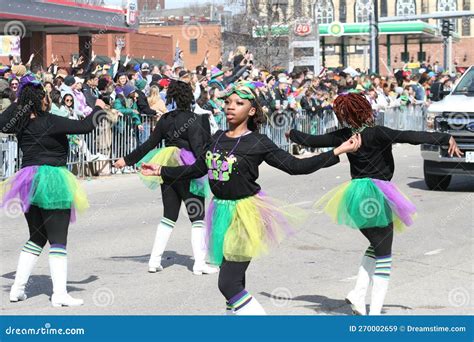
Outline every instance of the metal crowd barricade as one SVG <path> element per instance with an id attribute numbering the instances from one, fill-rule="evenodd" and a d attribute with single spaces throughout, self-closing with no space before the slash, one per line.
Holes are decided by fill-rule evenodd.
<path id="1" fill-rule="evenodd" d="M 81 177 L 113 174 L 117 172 L 113 167 L 113 162 L 129 153 L 148 139 L 157 122 L 156 117 L 142 116 L 143 131 L 132 124 L 131 118 L 127 116 L 103 120 L 92 133 L 85 135 L 73 135 L 69 137 L 70 143 L 70 150 L 67 164 L 71 171 Z M 293 128 L 297 129 L 309 134 L 321 135 L 341 128 L 332 109 L 326 109 L 316 115 L 309 115 L 305 112 L 287 111 L 273 113 L 261 127 L 260 132 L 267 135 L 278 147 L 290 151 L 292 146 L 285 136 L 286 132 Z M 379 119 L 386 126 L 394 129 L 405 130 L 423 130 L 424 116 L 425 111 L 424 106 L 418 105 L 387 109 Z M 14 136 L 2 134 L 0 138 L 0 180 L 13 175 L 19 168 L 21 164 L 21 155 Z M 228 129 L 227 123 L 224 119 L 219 129 Z M 93 155 L 100 155 L 101 158 L 92 162 L 90 160 Z M 127 172 L 135 171 L 131 166 Z"/>
<path id="2" fill-rule="evenodd" d="M 18 145 L 14 135 L 0 134 L 0 179 L 4 179 L 9 177 L 13 175 L 18 169 L 19 162 L 18 153 Z"/>
<path id="3" fill-rule="evenodd" d="M 425 112 L 426 106 L 419 104 L 415 105 L 411 105 L 400 107 L 396 107 L 388 108 L 384 111 L 383 116 L 383 125 L 390 128 L 400 130 L 411 130 L 422 131 L 424 128 Z"/>

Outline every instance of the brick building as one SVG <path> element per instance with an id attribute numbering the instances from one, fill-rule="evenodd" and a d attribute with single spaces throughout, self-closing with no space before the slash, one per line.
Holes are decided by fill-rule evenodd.
<path id="1" fill-rule="evenodd" d="M 217 64 L 221 55 L 221 27 L 219 24 L 207 23 L 202 23 L 194 21 L 187 23 L 163 26 L 149 25 L 142 25 L 139 30 L 140 33 L 152 34 L 169 35 L 172 37 L 172 50 L 173 54 L 176 44 L 179 39 L 179 45 L 184 53 L 184 59 L 186 68 L 193 69 L 203 61 L 206 51 L 210 50 L 209 64 L 213 66 Z"/>

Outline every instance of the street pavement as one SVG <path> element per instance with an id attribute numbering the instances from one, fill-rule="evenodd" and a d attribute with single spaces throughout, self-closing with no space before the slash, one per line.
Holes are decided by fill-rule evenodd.
<path id="1" fill-rule="evenodd" d="M 156 228 L 162 214 L 161 193 L 144 188 L 136 174 L 98 178 L 82 182 L 89 196 L 91 208 L 70 227 L 68 243 L 69 271 L 68 289 L 71 295 L 85 299 L 85 305 L 77 308 L 52 308 L 49 299 L 52 291 L 46 247 L 34 271 L 27 288 L 28 300 L 10 304 L 7 294 L 12 283 L 19 253 L 28 236 L 26 222 L 23 216 L 14 212 L 0 213 L 0 262 L 1 310 L 2 315 L 219 315 L 225 312 L 225 301 L 217 289 L 217 275 L 195 276 L 190 272 L 193 264 L 190 237 L 191 226 L 183 209 L 172 236 L 163 260 L 164 271 L 156 274 L 147 273 L 147 264 Z M 392 277 L 384 308 L 387 315 L 462 315 L 473 314 L 474 293 L 473 246 L 474 178 L 456 176 L 447 192 L 428 191 L 423 180 L 422 160 L 418 146 L 400 145 L 394 147 L 396 166 L 394 181 L 419 209 L 415 224 L 394 238 Z M 261 166 L 259 182 L 268 195 L 299 206 L 311 214 L 295 236 L 286 240 L 268 256 L 252 261 L 247 273 L 247 288 L 261 303 L 270 315 L 350 315 L 350 309 L 343 299 L 354 284 L 360 260 L 369 243 L 360 232 L 331 223 L 329 218 L 313 209 L 313 203 L 329 190 L 349 179 L 349 165 L 345 155 L 339 165 L 304 176 L 290 176 L 265 164 Z"/>

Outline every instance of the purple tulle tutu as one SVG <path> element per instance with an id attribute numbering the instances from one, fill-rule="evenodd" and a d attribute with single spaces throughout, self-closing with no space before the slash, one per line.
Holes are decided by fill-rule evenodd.
<path id="1" fill-rule="evenodd" d="M 412 225 L 414 221 L 412 216 L 414 216 L 416 212 L 416 208 L 414 204 L 402 193 L 399 190 L 393 182 L 376 179 L 371 179 L 375 184 L 383 193 L 390 207 L 394 212 L 399 219 L 407 226 Z"/>

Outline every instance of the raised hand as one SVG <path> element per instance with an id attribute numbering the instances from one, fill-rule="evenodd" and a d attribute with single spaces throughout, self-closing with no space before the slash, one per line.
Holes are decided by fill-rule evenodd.
<path id="1" fill-rule="evenodd" d="M 349 153 L 356 152 L 360 147 L 362 143 L 362 141 L 361 137 L 359 133 L 357 133 L 338 147 L 334 149 L 334 153 L 336 156 L 345 153 Z"/>
<path id="2" fill-rule="evenodd" d="M 460 157 L 465 154 L 459 149 L 459 148 L 454 138 L 452 136 L 449 141 L 448 155 L 449 154 L 452 158 L 455 154 L 456 157 Z"/>

